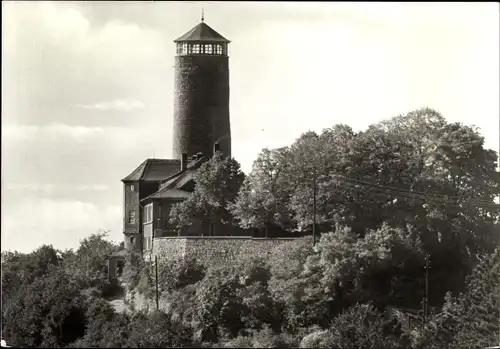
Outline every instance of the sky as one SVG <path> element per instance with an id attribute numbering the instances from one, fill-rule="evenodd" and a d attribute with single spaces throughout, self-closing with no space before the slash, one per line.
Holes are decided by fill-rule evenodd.
<path id="1" fill-rule="evenodd" d="M 205 22 L 231 41 L 230 48 L 231 118 L 233 155 L 248 173 L 261 148 L 289 145 L 306 130 L 320 131 L 341 122 L 359 131 L 376 122 L 423 107 L 431 107 L 442 113 L 447 120 L 478 126 L 485 137 L 487 148 L 499 149 L 499 3 L 404 3 L 224 2 L 26 2 L 2 1 L 2 173 L 1 248 L 28 252 L 43 244 L 51 244 L 57 248 L 76 248 L 82 238 L 107 229 L 112 240 L 122 241 L 122 179 L 146 158 L 170 158 L 172 145 L 174 40 L 199 23 L 202 6 L 205 13 Z"/>

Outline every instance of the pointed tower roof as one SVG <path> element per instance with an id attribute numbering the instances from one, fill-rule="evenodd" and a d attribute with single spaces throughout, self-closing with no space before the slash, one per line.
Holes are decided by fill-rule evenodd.
<path id="1" fill-rule="evenodd" d="M 231 42 L 225 38 L 205 23 L 202 17 L 202 22 L 189 31 L 185 34 L 174 41 L 175 43 L 182 42 L 212 42 L 227 43 Z"/>

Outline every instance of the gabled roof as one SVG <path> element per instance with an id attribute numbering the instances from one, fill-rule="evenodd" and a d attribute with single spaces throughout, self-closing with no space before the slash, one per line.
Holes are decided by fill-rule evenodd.
<path id="1" fill-rule="evenodd" d="M 164 189 L 157 192 L 153 194 L 145 199 L 143 200 L 150 199 L 185 199 L 189 197 L 190 193 L 187 191 L 175 188 L 164 188 Z"/>
<path id="2" fill-rule="evenodd" d="M 196 26 L 185 34 L 174 41 L 175 43 L 182 42 L 210 42 L 227 43 L 231 42 L 225 38 L 205 23 L 201 22 Z"/>
<path id="3" fill-rule="evenodd" d="M 176 159 L 147 159 L 142 163 L 129 175 L 122 180 L 123 182 L 136 181 L 154 181 L 156 182 L 164 180 L 171 176 L 173 174 L 179 171 L 181 164 L 180 160 Z"/>
<path id="4" fill-rule="evenodd" d="M 141 201 L 146 201 L 150 199 L 170 199 L 187 198 L 191 194 L 187 191 L 181 189 L 183 185 L 187 182 L 192 179 L 195 172 L 206 160 L 205 158 L 200 158 L 190 162 L 185 170 L 182 170 L 174 174 L 164 182 L 160 184 L 160 188 L 158 191 L 143 199 Z"/>

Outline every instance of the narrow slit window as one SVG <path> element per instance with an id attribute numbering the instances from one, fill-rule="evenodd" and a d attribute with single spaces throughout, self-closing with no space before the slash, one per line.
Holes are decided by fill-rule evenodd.
<path id="1" fill-rule="evenodd" d="M 136 214 L 135 210 L 131 210 L 130 212 L 129 210 L 129 220 L 128 218 L 129 224 L 135 224 L 136 222 Z"/>

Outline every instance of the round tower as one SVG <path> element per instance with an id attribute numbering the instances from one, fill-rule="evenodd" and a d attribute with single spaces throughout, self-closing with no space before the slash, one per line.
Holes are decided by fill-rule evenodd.
<path id="1" fill-rule="evenodd" d="M 216 148 L 226 156 L 231 156 L 231 140 L 229 110 L 229 68 L 228 45 L 231 42 L 219 34 L 205 23 L 203 17 L 201 22 L 188 32 L 176 40 L 175 76 L 174 118 L 173 141 L 173 158 L 181 159 L 183 154 L 190 156 L 201 153 L 210 158 Z"/>

